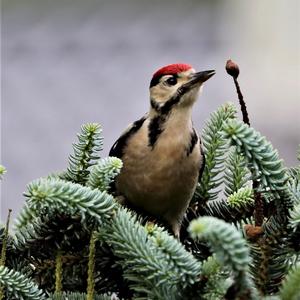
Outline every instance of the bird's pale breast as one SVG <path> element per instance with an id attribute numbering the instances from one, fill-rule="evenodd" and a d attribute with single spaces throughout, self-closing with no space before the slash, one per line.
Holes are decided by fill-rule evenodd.
<path id="1" fill-rule="evenodd" d="M 192 152 L 188 154 L 187 150 L 189 146 L 191 133 L 192 129 L 190 124 L 181 126 L 170 122 L 160 136 L 153 148 L 148 146 L 148 128 L 149 122 L 147 119 L 141 129 L 132 137 L 125 150 L 122 158 L 124 166 L 121 173 L 117 179 L 117 190 L 126 197 L 126 199 L 134 205 L 152 214 L 162 216 L 170 223 L 172 218 L 180 219 L 184 213 L 194 192 L 197 183 L 201 161 L 199 140 L 195 146 Z"/>

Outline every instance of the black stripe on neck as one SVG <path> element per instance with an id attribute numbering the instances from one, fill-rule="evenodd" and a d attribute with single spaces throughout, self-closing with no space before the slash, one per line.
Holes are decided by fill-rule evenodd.
<path id="1" fill-rule="evenodd" d="M 190 141 L 189 145 L 187 149 L 187 156 L 189 156 L 193 151 L 198 141 L 198 136 L 194 128 L 193 129 L 193 130 L 190 137 Z"/>
<path id="2" fill-rule="evenodd" d="M 160 110 L 161 108 L 158 102 L 157 102 L 153 99 L 151 99 L 150 102 L 151 106 L 156 112 L 160 113 Z"/>
<path id="3" fill-rule="evenodd" d="M 163 131 L 164 129 L 163 127 L 166 120 L 166 116 L 160 115 L 158 115 L 151 119 L 151 120 L 149 124 L 148 131 L 148 140 L 149 138 L 148 146 L 152 147 L 152 149 L 153 149 L 157 140 L 159 136 Z"/>
<path id="4" fill-rule="evenodd" d="M 163 132 L 164 128 L 164 124 L 166 121 L 173 107 L 180 102 L 181 97 L 188 91 L 188 87 L 187 86 L 183 86 L 177 90 L 176 94 L 167 101 L 161 106 L 153 99 L 150 100 L 151 104 L 151 106 L 158 114 L 158 115 L 151 119 L 148 129 L 149 143 L 148 145 L 152 147 L 152 149 L 153 149 L 158 138 L 161 133 Z M 198 139 L 197 135 L 195 132 L 197 139 Z M 194 144 L 193 147 L 195 146 Z"/>
<path id="5" fill-rule="evenodd" d="M 151 107 L 158 113 L 162 115 L 168 115 L 174 106 L 180 101 L 180 97 L 172 97 L 164 103 L 165 104 L 161 106 L 160 104 L 153 99 L 150 100 Z"/>
<path id="6" fill-rule="evenodd" d="M 124 150 L 130 137 L 136 133 L 142 126 L 144 122 L 146 119 L 146 117 L 145 116 L 140 119 L 134 122 L 131 128 L 120 137 L 115 143 L 112 147 L 109 153 L 109 156 L 113 156 L 115 157 L 122 158 Z"/>

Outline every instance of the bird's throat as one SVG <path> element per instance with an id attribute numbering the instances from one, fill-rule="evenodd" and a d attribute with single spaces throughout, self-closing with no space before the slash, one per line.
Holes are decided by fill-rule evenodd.
<path id="1" fill-rule="evenodd" d="M 192 107 L 175 107 L 167 114 L 160 114 L 154 111 L 150 111 L 149 118 L 150 119 L 148 127 L 148 146 L 154 148 L 162 134 L 167 135 L 174 136 L 174 138 L 182 136 L 183 134 L 192 130 L 192 122 L 191 118 L 192 112 Z"/>

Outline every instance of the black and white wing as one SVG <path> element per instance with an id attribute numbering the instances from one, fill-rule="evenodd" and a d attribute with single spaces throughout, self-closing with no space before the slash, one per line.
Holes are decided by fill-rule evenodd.
<path id="1" fill-rule="evenodd" d="M 201 157 L 202 155 L 201 167 L 200 165 L 199 173 L 198 182 L 200 182 L 202 176 L 204 171 L 205 165 L 205 156 L 203 147 L 201 139 L 199 137 L 200 142 L 199 142 Z"/>
<path id="2" fill-rule="evenodd" d="M 147 117 L 147 113 L 145 116 L 131 124 L 129 126 L 125 131 L 113 145 L 111 149 L 110 148 L 109 156 L 113 156 L 121 159 L 124 153 L 123 154 L 126 145 L 130 137 L 136 133 L 142 126 Z"/>

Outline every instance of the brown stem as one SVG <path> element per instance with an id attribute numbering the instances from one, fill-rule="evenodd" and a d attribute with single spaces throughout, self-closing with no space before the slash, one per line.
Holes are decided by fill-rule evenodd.
<path id="1" fill-rule="evenodd" d="M 243 121 L 244 123 L 249 125 L 250 127 L 250 123 L 247 110 L 246 104 L 243 97 L 242 93 L 240 89 L 239 82 L 238 84 L 237 78 L 233 77 L 237 92 L 239 101 L 240 104 L 243 117 Z"/>
<path id="2" fill-rule="evenodd" d="M 264 216 L 263 209 L 264 211 L 262 195 L 255 190 L 259 187 L 259 183 L 257 180 L 253 180 L 254 197 L 255 203 L 254 215 L 255 223 L 256 226 L 261 226 L 263 223 Z M 246 104 L 237 79 L 237 75 L 235 78 L 233 75 L 234 82 L 238 96 L 239 102 L 241 107 L 241 111 L 243 116 L 243 122 L 248 125 L 250 126 L 250 122 L 247 110 Z"/>
<path id="3" fill-rule="evenodd" d="M 255 226 L 262 226 L 264 218 L 264 210 L 263 199 L 261 193 L 257 192 L 254 190 L 254 195 L 255 205 L 254 214 Z M 256 185 L 258 185 L 258 183 L 259 182 L 255 181 L 253 183 L 253 187 L 254 189 Z"/>

